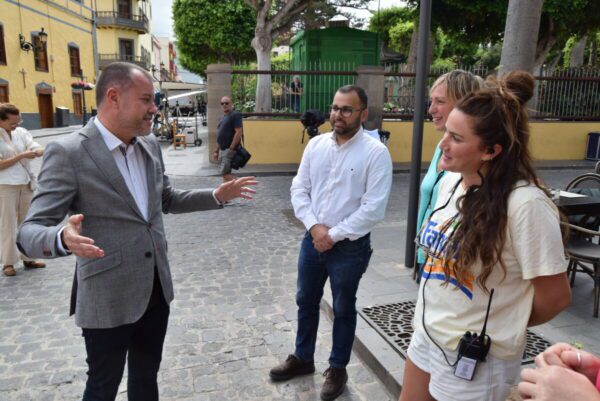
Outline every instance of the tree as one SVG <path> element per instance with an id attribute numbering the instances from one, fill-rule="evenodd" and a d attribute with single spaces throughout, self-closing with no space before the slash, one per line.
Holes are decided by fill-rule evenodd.
<path id="1" fill-rule="evenodd" d="M 276 38 L 289 32 L 298 16 L 310 7 L 312 0 L 243 0 L 255 12 L 256 24 L 254 34 L 251 44 L 256 53 L 257 66 L 258 70 L 270 70 L 271 66 L 270 53 L 273 43 Z M 270 75 L 262 74 L 257 78 L 256 101 L 255 112 L 271 112 L 271 80 Z M 328 2 L 335 6 L 356 7 L 366 4 L 367 0 L 340 0 Z"/>
<path id="2" fill-rule="evenodd" d="M 252 10 L 244 4 L 244 0 L 229 0 L 225 1 L 209 0 L 174 0 L 173 7 L 174 32 L 177 38 L 177 45 L 179 52 L 179 57 L 183 67 L 195 73 L 204 75 L 208 64 L 225 61 L 232 63 L 254 60 L 255 54 L 249 44 L 253 37 L 256 21 Z"/>
<path id="3" fill-rule="evenodd" d="M 499 75 L 514 70 L 523 70 L 533 72 L 536 50 L 537 41 L 543 4 L 543 0 L 509 0 L 500 66 Z"/>

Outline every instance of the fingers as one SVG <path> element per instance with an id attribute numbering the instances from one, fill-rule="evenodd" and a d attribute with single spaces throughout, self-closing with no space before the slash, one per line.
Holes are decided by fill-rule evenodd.
<path id="1" fill-rule="evenodd" d="M 520 382 L 517 388 L 520 396 L 525 400 L 533 399 L 533 397 L 535 390 L 535 384 L 527 382 Z"/>
<path id="2" fill-rule="evenodd" d="M 69 218 L 66 227 L 62 234 L 65 243 L 70 251 L 77 256 L 87 258 L 97 258 L 104 257 L 104 251 L 100 248 L 94 245 L 95 241 L 92 239 L 78 234 L 80 234 L 84 217 L 81 213 L 70 217 Z"/>

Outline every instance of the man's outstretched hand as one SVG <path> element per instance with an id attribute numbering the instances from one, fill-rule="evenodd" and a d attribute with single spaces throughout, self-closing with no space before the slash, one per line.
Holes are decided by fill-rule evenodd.
<path id="1" fill-rule="evenodd" d="M 77 214 L 69 217 L 66 227 L 61 233 L 63 244 L 66 245 L 68 250 L 77 256 L 90 259 L 104 257 L 104 251 L 100 248 L 94 245 L 94 240 L 90 238 L 82 236 L 80 234 L 84 217 L 82 214 Z"/>
<path id="2" fill-rule="evenodd" d="M 253 199 L 251 195 L 256 193 L 256 191 L 248 186 L 256 186 L 258 183 L 252 175 L 248 177 L 243 177 L 232 180 L 222 184 L 216 189 L 215 194 L 219 202 L 223 203 L 239 197 L 246 199 Z"/>

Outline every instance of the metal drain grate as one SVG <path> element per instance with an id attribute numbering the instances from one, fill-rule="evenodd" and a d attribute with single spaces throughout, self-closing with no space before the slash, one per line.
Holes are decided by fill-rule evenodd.
<path id="1" fill-rule="evenodd" d="M 413 333 L 412 322 L 416 301 L 408 301 L 363 308 L 359 310 L 359 314 L 405 359 L 407 350 Z M 548 348 L 552 344 L 541 336 L 527 329 L 527 342 L 522 361 L 522 364 L 532 363 L 536 355 Z"/>

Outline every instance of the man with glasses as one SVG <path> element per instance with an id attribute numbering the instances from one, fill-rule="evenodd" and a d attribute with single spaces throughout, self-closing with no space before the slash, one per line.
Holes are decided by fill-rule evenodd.
<path id="1" fill-rule="evenodd" d="M 319 307 L 325 283 L 329 277 L 332 292 L 334 316 L 333 329 L 333 345 L 329 359 L 330 366 L 325 373 L 326 379 L 321 392 L 321 399 L 326 401 L 335 399 L 343 392 L 348 378 L 345 367 L 349 363 L 356 326 L 356 294 L 360 280 L 368 265 L 371 255 L 370 232 L 379 221 L 383 220 L 392 182 L 392 164 L 390 155 L 385 145 L 364 133 L 362 126 L 367 117 L 367 96 L 362 88 L 349 84 L 339 89 L 334 97 L 329 120 L 334 131 L 314 137 L 308 144 L 304 152 L 300 166 L 291 186 L 291 198 L 296 217 L 303 222 L 307 230 L 302 242 L 299 256 L 296 300 L 298 307 L 298 325 L 294 352 L 281 364 L 270 371 L 270 377 L 275 381 L 287 380 L 301 374 L 310 374 L 315 371 L 314 356 L 319 320 Z"/>
<path id="2" fill-rule="evenodd" d="M 233 110 L 233 106 L 230 97 L 223 96 L 220 103 L 224 114 L 223 118 L 219 121 L 218 126 L 217 140 L 218 146 L 214 154 L 215 158 L 219 163 L 219 171 L 223 178 L 224 183 L 230 181 L 236 178 L 232 173 L 231 162 L 241 141 L 243 133 L 242 116 L 239 112 Z"/>

